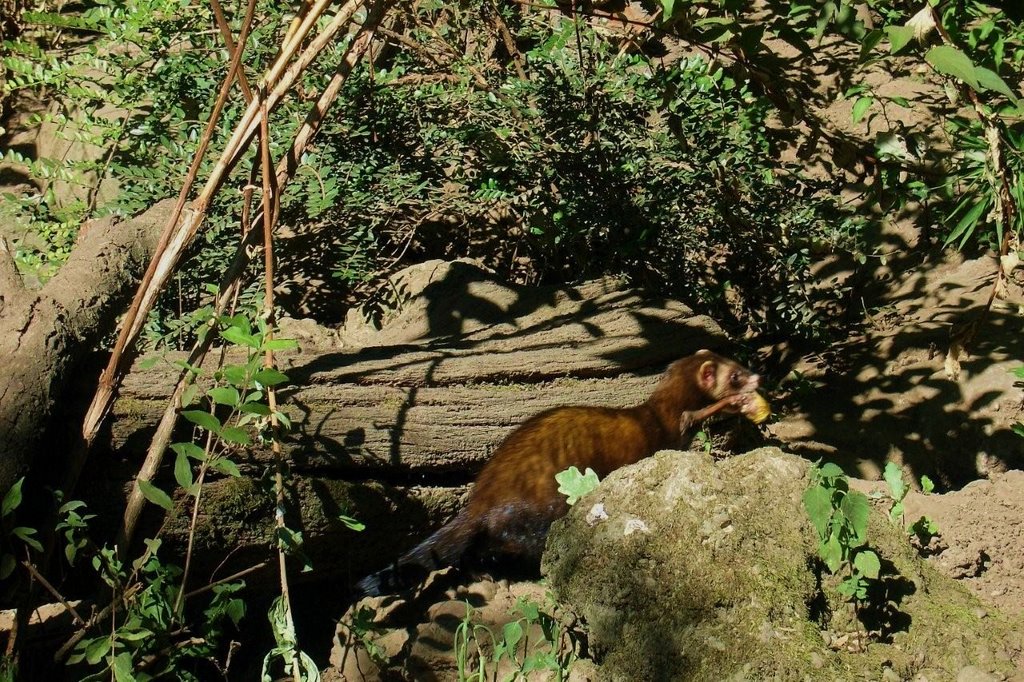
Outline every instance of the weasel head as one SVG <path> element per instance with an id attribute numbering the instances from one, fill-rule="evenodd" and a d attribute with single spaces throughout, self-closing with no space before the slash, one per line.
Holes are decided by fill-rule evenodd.
<path id="1" fill-rule="evenodd" d="M 727 358 L 706 350 L 702 350 L 697 352 L 693 358 L 700 360 L 697 370 L 697 385 L 711 400 L 718 400 L 733 395 L 752 393 L 759 388 L 760 377 L 734 360 Z"/>

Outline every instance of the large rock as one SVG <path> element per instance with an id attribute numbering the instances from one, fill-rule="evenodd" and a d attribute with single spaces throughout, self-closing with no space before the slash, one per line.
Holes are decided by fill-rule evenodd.
<path id="1" fill-rule="evenodd" d="M 571 605 L 587 624 L 590 648 L 600 662 L 603 680 L 850 679 L 953 680 L 969 666 L 988 673 L 1005 674 L 1014 670 L 1012 657 L 1021 653 L 1021 639 L 1005 616 L 985 611 L 962 586 L 939 574 L 916 555 L 903 532 L 875 510 L 869 523 L 869 542 L 882 558 L 884 574 L 878 608 L 859 611 L 873 633 L 865 647 L 862 625 L 834 591 L 835 578 L 826 574 L 816 556 L 816 536 L 802 507 L 801 496 L 808 483 L 808 462 L 774 448 L 766 448 L 717 463 L 705 454 L 665 452 L 614 473 L 552 528 L 543 567 L 558 600 Z"/>

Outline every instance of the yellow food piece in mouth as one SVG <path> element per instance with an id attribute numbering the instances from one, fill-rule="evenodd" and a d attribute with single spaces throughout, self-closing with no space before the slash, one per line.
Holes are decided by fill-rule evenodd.
<path id="1" fill-rule="evenodd" d="M 744 411 L 747 418 L 756 424 L 764 422 L 771 414 L 771 409 L 767 400 L 756 392 L 751 394 L 750 399 L 750 409 Z"/>

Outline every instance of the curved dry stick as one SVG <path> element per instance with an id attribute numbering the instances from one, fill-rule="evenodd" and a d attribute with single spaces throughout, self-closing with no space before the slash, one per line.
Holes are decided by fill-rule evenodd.
<path id="1" fill-rule="evenodd" d="M 378 24 L 390 2 L 377 2 L 372 10 L 362 33 L 355 40 L 322 94 L 310 111 L 291 148 L 275 169 L 277 185 L 283 187 L 291 180 L 302 156 L 337 96 L 342 85 L 368 49 Z M 192 380 L 190 372 L 184 370 L 180 375 L 149 446 L 146 457 L 136 479 L 149 481 L 155 476 L 162 462 L 176 423 L 181 395 Z M 249 260 L 249 248 L 261 231 L 253 229 L 239 245 L 233 259 L 220 284 L 221 293 L 215 305 L 218 315 L 225 309 L 232 296 L 231 290 L 244 272 Z M 132 487 L 117 537 L 118 550 L 125 553 L 132 539 L 146 499 L 137 484 Z M 188 359 L 188 365 L 200 367 L 214 339 L 214 334 L 208 333 L 194 345 Z M 253 224 L 261 223 L 262 215 L 256 215 Z"/>
<path id="2" fill-rule="evenodd" d="M 170 233 L 166 246 L 152 261 L 146 275 L 152 274 L 139 289 L 123 323 L 122 329 L 85 418 L 82 431 L 82 437 L 87 447 L 92 443 L 113 402 L 113 396 L 127 369 L 128 349 L 140 333 L 146 317 L 177 265 L 183 253 L 198 232 L 210 203 L 255 133 L 259 122 L 259 104 L 255 101 L 248 106 L 211 173 L 202 191 L 185 217 Z M 267 110 L 273 110 L 301 74 L 351 18 L 365 0 L 349 0 L 323 30 L 283 73 L 266 100 Z M 269 82 L 277 68 L 276 64 L 265 80 Z M 310 21 L 316 12 L 311 12 L 306 21 Z"/>

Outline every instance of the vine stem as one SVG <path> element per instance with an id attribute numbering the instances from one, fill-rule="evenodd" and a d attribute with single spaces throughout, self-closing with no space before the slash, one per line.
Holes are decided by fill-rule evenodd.
<path id="1" fill-rule="evenodd" d="M 278 199 L 271 170 L 271 160 L 269 146 L 269 118 L 265 90 L 259 89 L 260 127 L 259 135 L 262 177 L 262 189 L 264 272 L 265 287 L 263 317 L 266 324 L 266 338 L 268 342 L 273 340 L 274 310 L 274 278 L 273 223 L 276 213 L 275 209 Z M 284 463 L 279 434 L 278 406 L 274 387 L 270 385 L 267 389 L 268 405 L 270 409 L 270 423 L 271 447 L 275 462 L 275 527 L 278 532 L 277 550 L 281 597 L 288 629 L 294 633 L 294 625 L 287 572 L 286 556 L 280 537 L 285 528 L 285 510 Z M 296 646 L 290 652 L 290 666 L 294 682 L 302 682 L 301 669 Z M 269 346 L 265 352 L 264 367 L 268 369 L 275 367 L 274 352 Z"/>
<path id="2" fill-rule="evenodd" d="M 197 523 L 202 496 L 203 484 L 210 460 L 213 455 L 213 449 L 214 445 L 212 432 L 207 432 L 207 440 L 204 452 L 204 459 L 197 478 L 194 484 L 195 490 L 195 495 L 189 529 L 184 565 L 182 571 L 181 584 L 175 602 L 174 613 L 181 617 L 190 570 L 195 538 L 195 530 Z M 211 414 L 213 409 L 211 405 Z"/>

